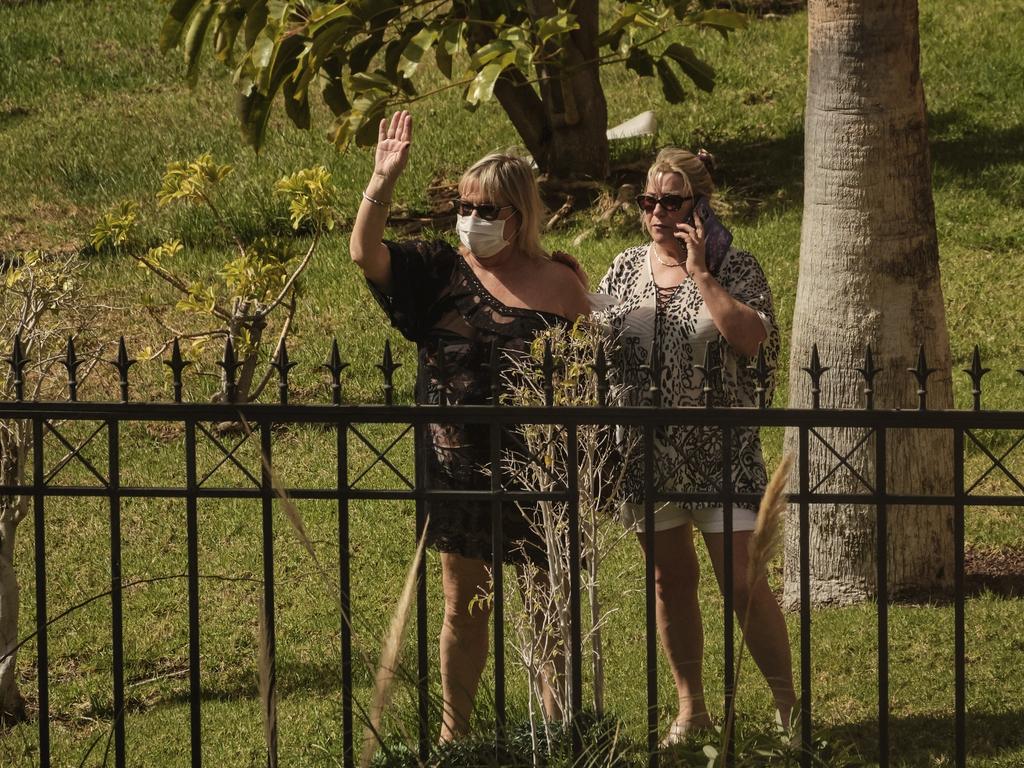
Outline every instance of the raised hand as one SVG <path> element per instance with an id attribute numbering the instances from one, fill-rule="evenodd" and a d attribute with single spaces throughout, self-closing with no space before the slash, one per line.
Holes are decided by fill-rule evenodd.
<path id="1" fill-rule="evenodd" d="M 402 173 L 406 165 L 411 145 L 412 133 L 412 117 L 408 111 L 396 111 L 389 122 L 385 117 L 380 122 L 378 143 L 376 147 L 374 174 L 393 184 Z"/>

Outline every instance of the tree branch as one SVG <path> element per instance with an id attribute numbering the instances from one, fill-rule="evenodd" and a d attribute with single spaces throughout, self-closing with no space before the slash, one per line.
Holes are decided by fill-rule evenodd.
<path id="1" fill-rule="evenodd" d="M 280 304 L 297 279 L 308 266 L 321 238 L 319 231 L 314 238 L 301 262 L 292 274 L 288 279 L 276 298 L 265 308 L 256 312 L 255 317 L 256 320 L 263 320 L 276 306 Z"/>

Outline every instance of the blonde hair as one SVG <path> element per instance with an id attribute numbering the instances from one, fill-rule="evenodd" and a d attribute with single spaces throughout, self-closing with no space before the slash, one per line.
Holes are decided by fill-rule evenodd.
<path id="1" fill-rule="evenodd" d="M 696 154 L 680 148 L 669 147 L 661 150 L 648 170 L 647 185 L 651 186 L 659 175 L 669 173 L 679 174 L 683 178 L 688 195 L 695 197 L 701 195 L 708 197 L 714 192 L 715 187 L 709 171 L 714 167 L 714 157 L 702 149 Z"/>
<path id="2" fill-rule="evenodd" d="M 468 182 L 475 182 L 482 195 L 492 202 L 503 200 L 514 207 L 520 218 L 520 225 L 513 239 L 521 253 L 529 257 L 551 258 L 543 248 L 540 241 L 541 218 L 544 210 L 533 169 L 526 159 L 514 151 L 490 153 L 475 163 L 463 174 L 458 186 L 461 194 Z"/>

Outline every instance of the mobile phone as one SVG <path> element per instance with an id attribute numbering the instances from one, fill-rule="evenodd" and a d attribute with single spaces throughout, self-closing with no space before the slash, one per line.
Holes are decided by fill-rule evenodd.
<path id="1" fill-rule="evenodd" d="M 718 270 L 730 248 L 733 237 L 731 232 L 723 225 L 714 212 L 706 196 L 700 195 L 695 202 L 688 224 L 694 225 L 694 214 L 700 217 L 704 233 L 705 243 L 705 255 L 710 272 L 717 275 Z"/>

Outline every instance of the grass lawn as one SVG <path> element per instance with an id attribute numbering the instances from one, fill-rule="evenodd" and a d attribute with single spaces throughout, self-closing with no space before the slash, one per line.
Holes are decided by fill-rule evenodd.
<path id="1" fill-rule="evenodd" d="M 147 222 L 135 247 L 144 247 L 172 232 L 187 244 L 178 268 L 197 275 L 230 255 L 230 240 L 209 216 L 182 208 L 156 212 L 153 196 L 166 163 L 209 152 L 235 168 L 220 205 L 245 239 L 286 230 L 286 213 L 269 192 L 274 180 L 301 167 L 323 163 L 330 171 L 351 217 L 372 164 L 367 149 L 338 154 L 324 141 L 324 112 L 311 133 L 297 132 L 277 113 L 258 157 L 242 145 L 233 115 L 230 74 L 209 62 L 197 90 L 187 90 L 179 57 L 159 55 L 156 40 L 166 4 L 152 0 L 0 4 L 0 257 L 31 249 L 78 251 L 98 214 L 125 198 L 139 202 Z M 929 106 L 935 201 L 943 281 L 955 368 L 967 367 L 974 344 L 980 344 L 987 367 L 986 407 L 1024 410 L 1024 385 L 1015 370 L 1024 363 L 1023 277 L 1024 199 L 1024 65 L 1018 53 L 1024 18 L 1003 0 L 922 1 L 922 63 Z M 713 35 L 686 41 L 704 51 L 719 73 L 714 95 L 696 92 L 682 105 L 665 106 L 658 86 L 615 71 L 604 75 L 612 124 L 653 106 L 659 116 L 658 144 L 708 148 L 719 158 L 722 208 L 738 244 L 758 255 L 772 285 L 785 339 L 792 316 L 800 239 L 806 16 L 796 14 L 756 23 L 726 44 Z M 131 765 L 185 765 L 188 761 L 188 647 L 185 579 L 186 547 L 184 502 L 125 501 L 122 528 L 126 580 L 168 578 L 125 589 L 127 737 Z M 256 680 L 256 640 L 261 571 L 259 504 L 202 502 L 200 536 L 204 757 L 208 765 L 240 766 L 264 764 Z M 337 765 L 341 751 L 339 637 L 336 598 L 280 516 L 275 519 L 280 740 L 283 765 Z M 379 351 L 389 338 L 400 362 L 396 398 L 411 400 L 415 350 L 386 325 L 348 258 L 345 227 L 328 239 L 309 271 L 290 351 L 303 364 L 292 373 L 298 399 L 329 399 L 318 365 L 336 335 L 348 360 L 346 399 L 362 402 L 379 400 Z M 909 766 L 952 765 L 952 607 L 925 603 L 891 609 L 891 699 L 894 764 Z M 968 746 L 971 766 L 1023 765 L 1024 602 L 985 593 L 967 605 Z M 97 600 L 54 625 L 49 639 L 54 765 L 103 764 L 111 721 L 109 601 Z M 854 745 L 866 765 L 877 759 L 875 606 L 815 611 L 813 624 L 815 717 L 826 738 Z M 352 506 L 352 535 L 357 695 L 364 706 L 380 641 L 414 547 L 411 509 L 401 505 L 367 501 Z M 485 152 L 514 143 L 516 136 L 497 105 L 466 113 L 452 93 L 416 105 L 416 145 L 396 199 L 413 210 L 425 208 L 427 183 L 437 175 L 450 179 Z M 603 590 L 613 613 L 607 631 L 609 708 L 624 721 L 624 744 L 640 745 L 644 720 L 642 560 L 628 541 L 609 558 Z M 104 503 L 78 499 L 47 502 L 49 615 L 109 587 L 109 527 Z M 138 309 L 141 298 L 158 307 L 174 299 L 122 255 L 90 255 L 87 289 L 104 305 L 103 332 L 125 335 L 132 351 L 159 344 L 166 333 Z M 141 424 L 123 434 L 123 482 L 181 484 L 182 434 Z M 333 483 L 332 434 L 310 428 L 278 432 L 274 452 L 287 484 Z M 595 232 L 589 215 L 581 213 L 547 237 L 548 246 L 576 252 L 593 277 L 600 276 L 615 254 L 641 237 L 630 223 Z M 1024 547 L 1021 509 L 976 509 L 967 516 L 970 545 Z M 701 598 L 706 618 L 708 700 L 721 716 L 721 601 L 706 563 Z M 327 573 L 338 572 L 336 508 L 329 503 L 301 502 L 300 509 Z M 0 766 L 37 765 L 34 723 L 0 732 Z M 18 540 L 23 627 L 34 627 L 33 534 L 26 524 Z M 739 702 L 748 723 L 769 721 L 767 689 L 749 665 Z M 167 392 L 161 367 L 152 361 L 132 368 L 139 396 Z M 415 722 L 410 690 L 399 690 L 392 731 Z M 430 555 L 430 636 L 438 630 L 438 565 Z M 21 657 L 22 688 L 34 703 L 33 645 Z M 526 711 L 523 682 L 510 676 L 512 713 Z M 107 399 L 110 379 L 96 378 L 80 396 Z M 668 668 L 662 668 L 659 689 L 667 720 L 672 698 Z M 190 330 L 198 320 L 161 309 L 167 323 Z M 957 404 L 970 404 L 970 382 L 957 374 Z M 188 397 L 208 393 L 209 379 L 191 379 Z M 778 403 L 784 403 L 788 348 L 784 347 Z M 765 439 L 774 460 L 782 441 L 774 432 Z M 353 472 L 369 455 L 353 443 Z M 478 718 L 486 728 L 489 696 L 485 690 Z M 796 649 L 798 617 L 787 617 Z M 242 457 L 258 473 L 253 452 Z M 212 467 L 209 446 L 199 459 Z"/>

